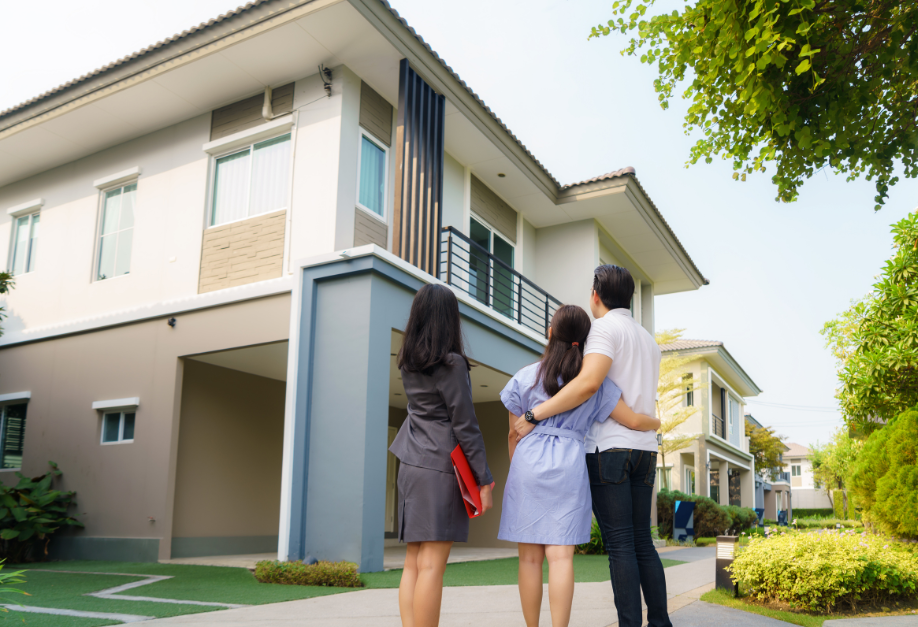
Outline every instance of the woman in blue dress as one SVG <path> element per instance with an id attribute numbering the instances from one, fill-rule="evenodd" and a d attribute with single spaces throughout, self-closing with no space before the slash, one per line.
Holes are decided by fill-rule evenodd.
<path id="1" fill-rule="evenodd" d="M 548 333 L 548 342 L 541 360 L 519 371 L 501 392 L 501 400 L 509 412 L 509 448 L 511 465 L 504 494 L 499 539 L 519 543 L 519 588 L 524 617 L 528 627 L 538 627 L 543 587 L 543 560 L 549 561 L 549 596 L 553 627 L 565 627 L 569 624 L 574 586 L 573 559 L 575 545 L 589 541 L 592 515 L 588 478 L 583 441 L 593 421 L 603 421 L 610 417 L 635 430 L 657 430 L 660 424 L 658 419 L 632 412 L 621 399 L 621 390 L 608 378 L 595 395 L 577 408 L 542 421 L 518 443 L 514 426 L 519 416 L 545 401 L 576 377 L 582 366 L 583 350 L 592 323 L 583 308 L 565 304 L 554 314 Z"/>

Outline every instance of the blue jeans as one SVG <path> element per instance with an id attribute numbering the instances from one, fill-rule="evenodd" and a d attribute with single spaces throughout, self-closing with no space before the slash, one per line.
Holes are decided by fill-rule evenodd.
<path id="1" fill-rule="evenodd" d="M 609 556 L 611 580 L 620 627 L 638 627 L 642 626 L 641 595 L 642 589 L 648 610 L 648 627 L 672 627 L 667 610 L 666 582 L 663 567 L 652 541 L 650 522 L 657 453 L 633 449 L 610 449 L 602 452 L 588 453 L 586 457 L 590 481 L 593 511 L 601 530 L 603 541 Z"/>

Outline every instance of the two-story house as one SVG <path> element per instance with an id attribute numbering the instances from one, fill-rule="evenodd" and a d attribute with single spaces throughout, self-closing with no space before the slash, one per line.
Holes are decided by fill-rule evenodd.
<path id="1" fill-rule="evenodd" d="M 753 508 L 755 501 L 754 463 L 745 432 L 745 399 L 760 394 L 761 390 L 725 348 L 722 341 L 686 340 L 660 345 L 663 358 L 693 358 L 682 367 L 686 390 L 682 402 L 684 406 L 699 407 L 685 422 L 677 427 L 673 433 L 698 436 L 687 447 L 667 456 L 664 468 L 662 457 L 658 457 L 658 475 L 666 476 L 668 484 L 685 493 L 707 496 L 724 505 L 729 504 Z"/>
<path id="2" fill-rule="evenodd" d="M 824 487 L 817 484 L 814 478 L 811 456 L 811 451 L 805 446 L 790 442 L 788 446 L 788 450 L 784 455 L 784 466 L 782 470 L 786 473 L 790 480 L 790 486 L 795 507 L 806 509 L 832 509 L 832 503 Z"/>
<path id="3" fill-rule="evenodd" d="M 425 283 L 444 281 L 459 297 L 472 368 L 473 397 L 498 485 L 495 511 L 473 522 L 470 544 L 495 547 L 506 460 L 507 417 L 497 395 L 513 373 L 540 357 L 547 321 L 561 302 L 587 305 L 594 267 L 603 262 L 625 265 L 637 279 L 633 315 L 652 333 L 655 296 L 700 288 L 706 281 L 629 167 L 571 185 L 561 185 L 456 73 L 382 0 L 259 0 L 106 66 L 0 114 L 0 233 L 17 286 L 2 302 L 9 314 L 0 343 L 0 412 L 3 442 L 0 477 L 9 484 L 14 470 L 37 476 L 54 459 L 64 471 L 61 487 L 77 491 L 83 530 L 56 538 L 50 547 L 57 557 L 138 560 L 277 551 L 280 559 L 316 558 L 357 562 L 365 572 L 382 569 L 384 545 L 397 532 L 396 465 L 386 447 L 406 415 L 406 402 L 395 360 L 414 293 Z"/>
<path id="4" fill-rule="evenodd" d="M 755 507 L 761 518 L 777 521 L 782 513 L 785 521 L 791 520 L 793 510 L 790 477 L 790 473 L 785 471 L 782 465 L 772 468 L 757 468 L 754 476 L 755 484 Z M 763 428 L 762 424 L 750 414 L 745 414 L 745 422 L 754 428 Z M 782 464 L 785 456 L 790 449 L 786 444 L 781 443 L 782 451 L 780 458 Z"/>

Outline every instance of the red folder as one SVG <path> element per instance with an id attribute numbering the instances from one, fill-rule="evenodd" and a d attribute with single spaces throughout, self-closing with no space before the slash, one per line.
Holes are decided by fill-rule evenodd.
<path id="1" fill-rule="evenodd" d="M 482 515 L 482 506 L 480 494 L 480 487 L 475 480 L 466 457 L 460 446 L 458 444 L 451 454 L 451 458 L 465 507 L 470 518 L 474 518 Z"/>

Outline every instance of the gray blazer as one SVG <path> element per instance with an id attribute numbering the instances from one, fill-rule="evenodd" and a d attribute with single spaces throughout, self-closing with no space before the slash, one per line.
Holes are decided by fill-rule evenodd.
<path id="1" fill-rule="evenodd" d="M 466 456 L 473 474 L 480 485 L 490 485 L 493 481 L 487 462 L 484 442 L 475 413 L 472 399 L 470 379 L 464 358 L 455 353 L 450 353 L 445 363 L 437 367 L 431 376 L 415 372 L 401 371 L 408 404 L 408 415 L 389 450 L 403 463 L 414 466 L 452 473 L 451 453 L 458 443 Z"/>

